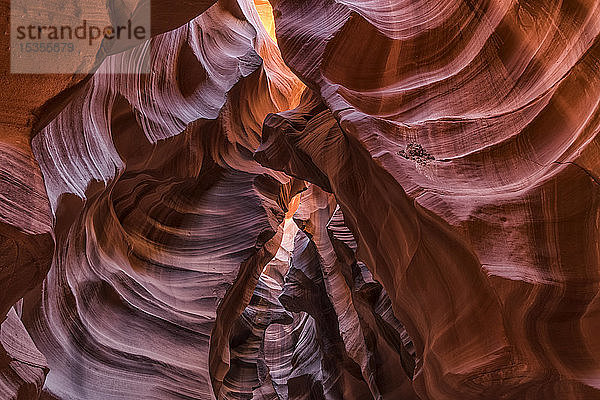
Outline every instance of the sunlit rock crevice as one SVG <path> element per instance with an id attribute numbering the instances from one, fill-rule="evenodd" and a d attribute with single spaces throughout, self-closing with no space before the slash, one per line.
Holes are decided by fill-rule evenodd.
<path id="1" fill-rule="evenodd" d="M 193 2 L 151 2 L 153 25 L 150 40 L 132 48 L 99 49 L 93 74 L 21 75 L 9 73 L 8 38 L 4 37 L 0 128 L 0 399 L 47 400 L 220 399 L 251 400 L 349 399 L 358 400 L 599 399 L 600 344 L 595 333 L 599 324 L 598 175 L 600 8 L 592 1 L 487 1 L 222 0 Z M 95 5 L 85 0 L 79 6 L 109 20 L 117 4 Z M 1 8 L 8 25 L 8 3 Z M 150 74 L 141 67 L 149 59 Z"/>

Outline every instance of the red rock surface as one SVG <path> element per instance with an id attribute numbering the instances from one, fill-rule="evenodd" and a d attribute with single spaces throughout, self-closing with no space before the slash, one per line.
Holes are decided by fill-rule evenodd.
<path id="1" fill-rule="evenodd" d="M 598 181 L 598 75 L 600 10 L 594 1 L 478 1 L 222 0 L 152 3 L 152 40 L 135 48 L 111 50 L 93 75 L 19 75 L 8 73 L 8 33 L 2 38 L 0 138 L 0 399 L 116 400 L 121 399 L 515 399 L 600 399 L 600 344 L 595 334 L 599 320 Z M 142 73 L 139 60 L 150 57 L 151 74 Z M 8 2 L 2 2 L 3 27 L 8 32 Z M 110 18 L 111 5 L 96 12 Z M 115 73 L 123 65 L 130 66 L 127 74 Z"/>

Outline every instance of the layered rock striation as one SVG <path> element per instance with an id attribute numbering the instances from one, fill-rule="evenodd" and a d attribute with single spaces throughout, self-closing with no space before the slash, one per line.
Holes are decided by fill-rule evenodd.
<path id="1" fill-rule="evenodd" d="M 14 75 L 3 56 L 0 164 L 0 399 L 357 399 L 600 399 L 598 323 L 599 258 L 598 245 L 598 75 L 600 10 L 594 1 L 469 1 L 221 0 L 193 2 L 152 2 L 152 39 L 133 48 L 99 48 L 92 74 L 56 75 Z M 96 12 L 110 20 L 115 3 Z M 3 37 L 2 56 L 8 55 L 9 38 Z M 150 60 L 150 73 L 143 72 L 141 60 Z M 2 4 L 4 20 L 8 27 L 8 4 Z"/>

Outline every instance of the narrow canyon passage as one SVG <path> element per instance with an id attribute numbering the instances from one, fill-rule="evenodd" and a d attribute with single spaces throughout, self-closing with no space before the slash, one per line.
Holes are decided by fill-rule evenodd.
<path id="1" fill-rule="evenodd" d="M 93 65 L 92 74 L 11 74 L 9 53 L 4 62 L 0 147 L 0 277 L 4 320 L 0 326 L 0 400 L 339 399 L 363 400 L 600 399 L 598 323 L 599 258 L 598 237 L 598 130 L 600 8 L 594 2 L 497 0 L 491 1 L 219 0 L 171 2 L 151 1 L 152 26 L 147 41 L 122 47 L 90 42 L 95 58 L 81 60 L 81 66 Z M 134 0 L 128 5 L 81 0 L 75 8 L 111 21 L 125 9 L 133 19 L 148 4 Z"/>

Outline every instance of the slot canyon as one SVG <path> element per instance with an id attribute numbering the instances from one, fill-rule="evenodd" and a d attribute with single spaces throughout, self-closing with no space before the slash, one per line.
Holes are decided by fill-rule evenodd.
<path id="1" fill-rule="evenodd" d="M 106 39 L 88 43 L 94 57 L 81 57 L 75 73 L 15 73 L 11 61 L 11 1 L 1 0 L 3 25 L 0 97 L 0 400 L 572 400 L 600 400 L 600 311 L 600 3 L 594 0 L 51 0 L 42 3 L 66 14 L 89 13 L 107 24 L 125 10 L 134 22 L 142 6 L 151 6 L 151 29 L 142 44 L 118 46 Z"/>

